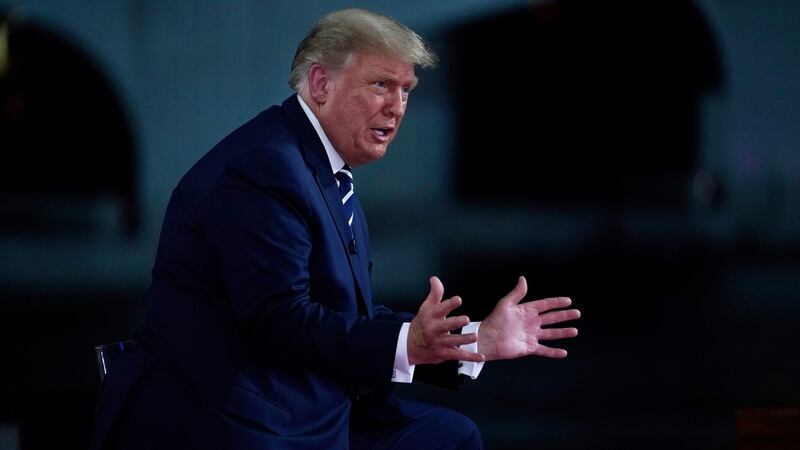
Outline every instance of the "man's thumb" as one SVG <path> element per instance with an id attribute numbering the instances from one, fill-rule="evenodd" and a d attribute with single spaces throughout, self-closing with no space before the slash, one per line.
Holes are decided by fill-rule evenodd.
<path id="1" fill-rule="evenodd" d="M 429 279 L 430 285 L 430 291 L 425 301 L 431 303 L 436 304 L 440 303 L 443 297 L 444 292 L 444 288 L 442 283 L 438 277 L 433 276 Z"/>

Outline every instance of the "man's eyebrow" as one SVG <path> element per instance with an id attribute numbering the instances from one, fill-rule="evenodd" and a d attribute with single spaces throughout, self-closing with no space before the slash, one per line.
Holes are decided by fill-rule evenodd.
<path id="1" fill-rule="evenodd" d="M 406 84 L 401 82 L 401 80 L 393 75 L 387 72 L 377 72 L 366 78 L 371 79 L 378 79 L 390 81 L 400 84 Z M 418 76 L 414 75 L 409 84 L 413 88 L 417 86 L 419 82 Z"/>

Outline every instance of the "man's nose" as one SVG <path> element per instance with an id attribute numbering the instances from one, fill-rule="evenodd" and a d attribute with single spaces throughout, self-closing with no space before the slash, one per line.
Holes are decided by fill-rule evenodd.
<path id="1" fill-rule="evenodd" d="M 397 118 L 402 118 L 405 110 L 406 105 L 403 94 L 402 88 L 399 88 L 390 92 L 386 97 L 386 103 L 384 107 L 384 114 L 388 116 L 393 116 Z"/>

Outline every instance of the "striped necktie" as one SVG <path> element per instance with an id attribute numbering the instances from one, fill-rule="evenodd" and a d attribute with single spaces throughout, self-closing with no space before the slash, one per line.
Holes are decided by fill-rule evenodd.
<path id="1" fill-rule="evenodd" d="M 335 174 L 335 176 L 341 197 L 346 219 L 350 228 L 352 238 L 352 226 L 354 210 L 354 205 L 353 197 L 354 193 L 352 172 L 349 166 L 345 165 L 342 169 Z"/>

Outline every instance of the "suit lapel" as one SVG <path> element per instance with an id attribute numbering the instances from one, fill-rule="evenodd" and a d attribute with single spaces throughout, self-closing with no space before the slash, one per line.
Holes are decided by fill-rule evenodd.
<path id="1" fill-rule="evenodd" d="M 314 171 L 315 178 L 334 223 L 344 251 L 346 255 L 365 309 L 368 316 L 372 317 L 371 292 L 370 293 L 368 270 L 361 270 L 360 265 L 361 261 L 349 251 L 351 243 L 351 230 L 347 223 L 341 201 L 341 197 L 325 150 L 315 130 L 302 109 L 295 94 L 284 101 L 282 106 L 301 144 L 305 159 Z"/>
<path id="2" fill-rule="evenodd" d="M 353 230 L 358 247 L 356 255 L 354 257 L 357 261 L 355 267 L 358 280 L 364 280 L 361 284 L 361 289 L 365 299 L 366 304 L 371 305 L 372 303 L 369 262 L 369 253 L 367 224 L 365 215 L 358 199 L 357 193 L 354 193 L 353 200 L 355 202 L 354 207 L 355 214 L 354 215 Z"/>

